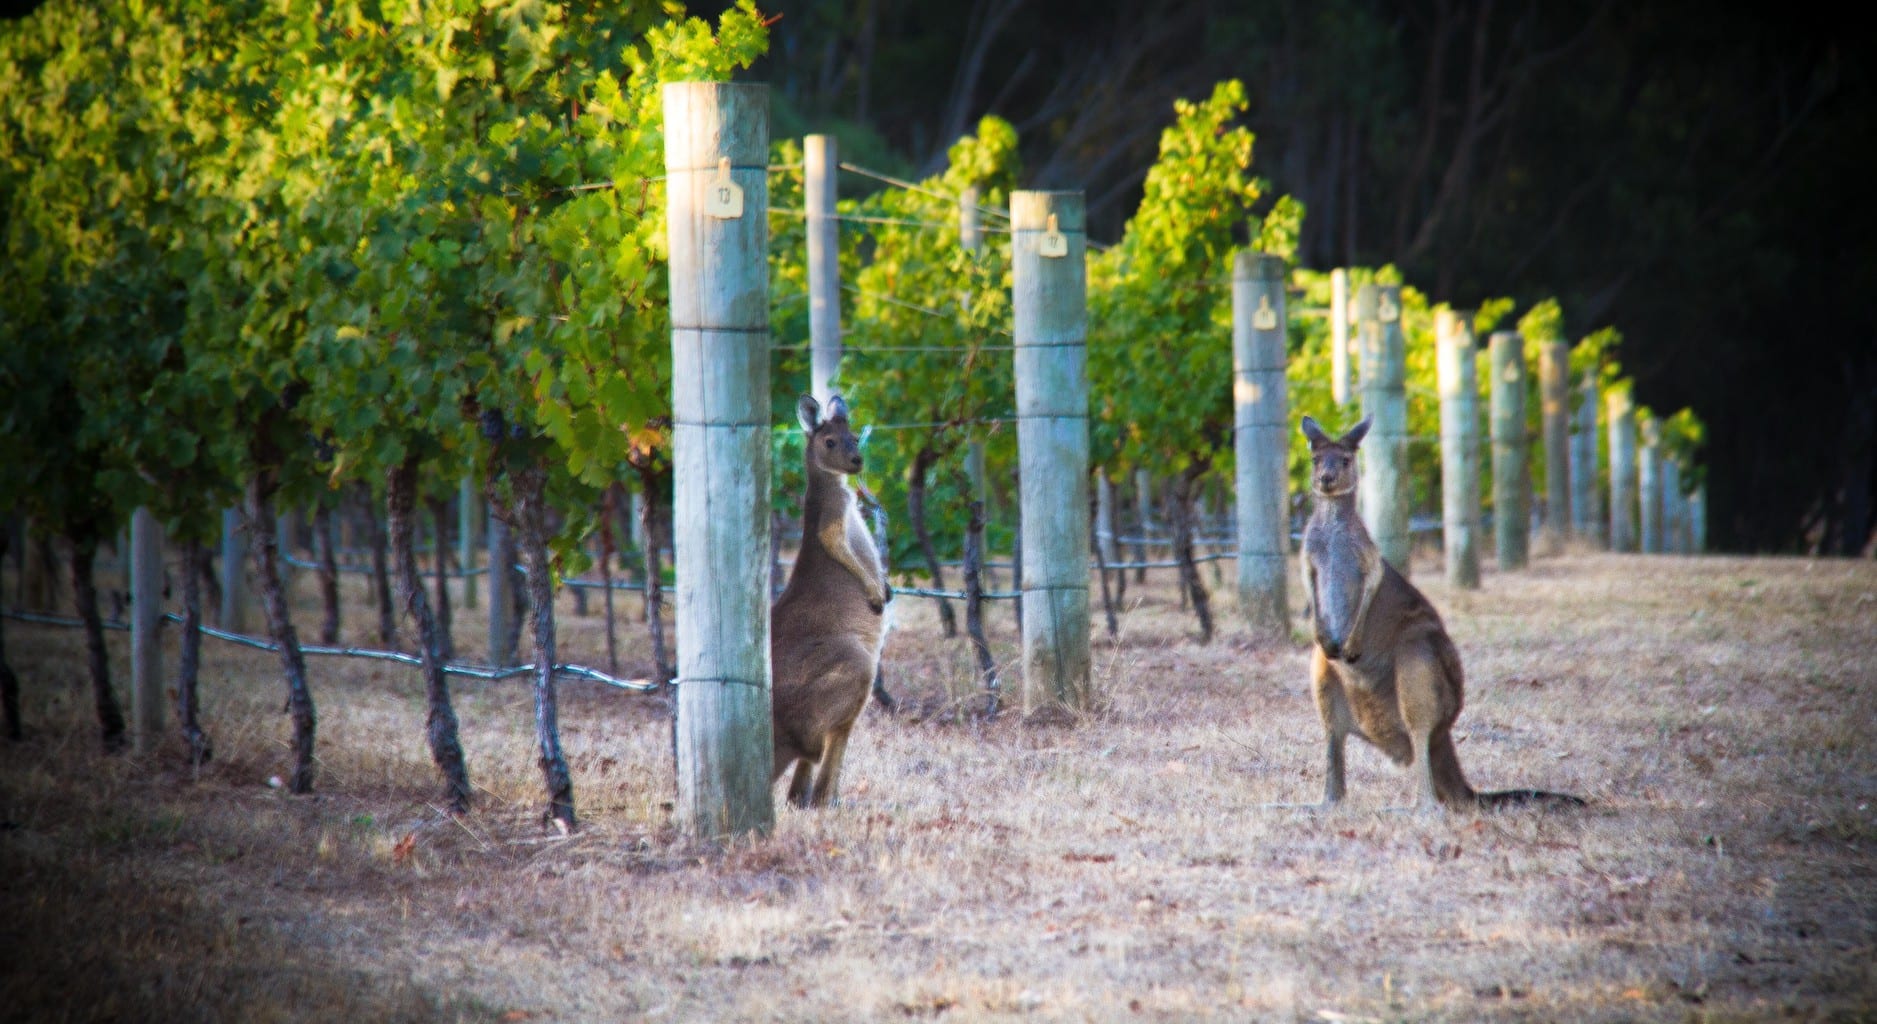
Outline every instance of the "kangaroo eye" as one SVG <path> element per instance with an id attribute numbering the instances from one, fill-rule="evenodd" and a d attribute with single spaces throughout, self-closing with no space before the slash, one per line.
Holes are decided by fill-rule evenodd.
<path id="1" fill-rule="evenodd" d="M 832 450 L 835 446 L 835 441 L 831 438 L 824 439 L 824 447 Z"/>

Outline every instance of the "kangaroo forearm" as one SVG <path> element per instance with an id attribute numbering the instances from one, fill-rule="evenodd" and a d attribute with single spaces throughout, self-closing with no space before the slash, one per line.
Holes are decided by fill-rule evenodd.
<path id="1" fill-rule="evenodd" d="M 859 579 L 867 589 L 870 598 L 876 601 L 883 601 L 883 588 L 877 566 L 869 567 L 866 560 L 859 557 L 849 542 L 845 518 L 834 520 L 822 526 L 818 535 L 825 550 Z"/>

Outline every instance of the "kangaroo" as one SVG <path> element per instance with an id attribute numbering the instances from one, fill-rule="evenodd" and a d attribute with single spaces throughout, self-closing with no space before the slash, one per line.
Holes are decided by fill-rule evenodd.
<path id="1" fill-rule="evenodd" d="M 1314 635 L 1311 671 L 1315 699 L 1326 730 L 1327 772 L 1324 805 L 1336 805 L 1345 795 L 1344 743 L 1351 731 L 1374 745 L 1400 766 L 1415 765 L 1421 808 L 1492 807 L 1533 801 L 1582 806 L 1581 798 L 1538 790 L 1475 791 L 1464 777 L 1450 731 L 1463 705 L 1463 676 L 1460 657 L 1431 602 L 1382 557 L 1356 510 L 1356 452 L 1372 423 L 1368 417 L 1334 441 L 1307 415 L 1300 425 L 1311 446 L 1314 508 L 1304 532 L 1302 570 L 1306 604 Z"/>
<path id="2" fill-rule="evenodd" d="M 861 517 L 856 496 L 844 478 L 861 470 L 864 463 L 844 399 L 831 397 L 825 419 L 815 398 L 805 395 L 798 401 L 798 416 L 806 436 L 806 487 L 801 548 L 785 587 L 772 609 L 771 653 L 773 682 L 774 781 L 794 766 L 788 797 L 798 807 L 824 806 L 835 800 L 842 757 L 852 728 L 874 684 L 883 637 L 883 611 L 891 596 L 882 560 Z"/>

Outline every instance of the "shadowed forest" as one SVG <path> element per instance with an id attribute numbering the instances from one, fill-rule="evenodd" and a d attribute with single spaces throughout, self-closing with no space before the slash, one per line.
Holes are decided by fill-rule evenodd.
<path id="1" fill-rule="evenodd" d="M 1246 82 L 1259 175 L 1307 207 L 1297 260 L 1305 267 L 1396 265 L 1434 298 L 1464 309 L 1509 292 L 1520 305 L 1557 295 L 1573 339 L 1610 324 L 1625 334 L 1620 360 L 1637 381 L 1638 402 L 1659 409 L 1693 408 L 1707 424 L 1713 547 L 1724 550 L 1859 553 L 1870 547 L 1877 430 L 1877 315 L 1866 298 L 1877 285 L 1877 211 L 1864 182 L 1877 157 L 1873 41 L 1803 7 L 1681 2 L 1297 2 L 985 0 L 954 4 L 822 1 L 777 4 L 769 54 L 741 77 L 775 89 L 774 137 L 833 131 L 856 161 L 921 174 L 943 165 L 947 147 L 988 112 L 1011 120 L 1022 142 L 1022 187 L 1085 189 L 1092 238 L 1113 240 L 1134 208 L 1172 102 L 1231 77 Z"/>

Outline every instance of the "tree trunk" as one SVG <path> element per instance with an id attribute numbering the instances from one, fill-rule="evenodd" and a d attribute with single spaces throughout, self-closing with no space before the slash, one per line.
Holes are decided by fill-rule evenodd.
<path id="1" fill-rule="evenodd" d="M 938 562 L 926 523 L 925 508 L 926 481 L 928 470 L 937 457 L 932 448 L 922 448 L 915 457 L 909 476 L 908 501 L 908 513 L 915 536 L 935 589 L 944 590 L 942 568 Z M 955 637 L 957 632 L 955 617 L 948 600 L 941 598 L 936 601 L 940 618 L 942 635 L 948 638 Z"/>
<path id="2" fill-rule="evenodd" d="M 315 515 L 315 528 L 318 564 L 317 574 L 323 613 L 320 635 L 321 642 L 328 645 L 338 644 L 341 622 L 340 613 L 335 527 L 331 508 L 323 504 L 318 506 Z"/>
<path id="3" fill-rule="evenodd" d="M 197 568 L 203 588 L 202 597 L 205 608 L 219 609 L 221 605 L 221 582 L 215 562 L 218 545 L 205 542 L 201 547 Z"/>
<path id="4" fill-rule="evenodd" d="M 0 716 L 3 720 L 5 735 L 8 740 L 19 741 L 23 736 L 20 717 L 18 681 L 5 656 L 3 623 L 0 623 Z M 10 528 L 0 532 L 0 561 L 4 560 L 12 533 Z"/>
<path id="5" fill-rule="evenodd" d="M 530 466 L 512 473 L 514 496 L 510 519 L 527 571 L 527 583 L 533 611 L 535 650 L 534 681 L 538 764 L 542 772 L 549 802 L 546 817 L 566 832 L 577 826 L 571 777 L 560 745 L 555 671 L 557 656 L 551 565 L 545 537 L 545 468 Z"/>
<path id="6" fill-rule="evenodd" d="M 88 665 L 94 688 L 94 695 L 103 746 L 107 752 L 119 752 L 127 746 L 125 722 L 110 682 L 108 660 L 102 622 L 98 607 L 94 573 L 96 540 L 69 537 L 72 544 L 74 592 L 77 610 L 84 626 Z"/>
<path id="7" fill-rule="evenodd" d="M 991 655 L 983 628 L 982 612 L 981 552 L 984 526 L 982 501 L 972 501 L 970 507 L 964 554 L 964 583 L 966 598 L 966 630 L 977 660 L 981 681 L 986 697 L 986 717 L 995 717 L 999 711 L 1000 687 L 994 660 Z"/>
<path id="8" fill-rule="evenodd" d="M 397 644 L 395 607 L 392 602 L 388 555 L 388 544 L 385 525 L 369 488 L 360 487 L 368 523 L 374 597 L 379 619 L 379 641 L 388 647 Z"/>
<path id="9" fill-rule="evenodd" d="M 1209 643 L 1213 637 L 1214 627 L 1209 605 L 1209 595 L 1197 569 L 1194 557 L 1193 528 L 1193 507 L 1196 482 L 1207 469 L 1203 466 L 1195 466 L 1181 473 L 1175 480 L 1172 512 L 1175 554 L 1178 561 L 1181 584 L 1200 623 L 1202 644 Z"/>
<path id="10" fill-rule="evenodd" d="M 294 738 L 294 766 L 287 789 L 298 795 L 312 792 L 317 718 L 306 677 L 304 659 L 291 618 L 277 564 L 278 552 L 271 498 L 276 488 L 274 469 L 259 470 L 249 486 L 248 513 L 252 535 L 252 550 L 258 582 L 271 639 L 278 647 L 288 692 L 287 707 L 292 717 Z"/>
<path id="11" fill-rule="evenodd" d="M 192 537 L 183 544 L 182 598 L 183 614 L 176 696 L 178 720 L 185 741 L 189 749 L 192 767 L 199 768 L 212 758 L 212 744 L 199 724 L 198 686 L 201 642 L 202 606 L 199 568 L 207 547 L 200 541 Z"/>
<path id="12" fill-rule="evenodd" d="M 445 663 L 454 660 L 453 635 L 453 615 L 448 583 L 450 574 L 453 548 L 449 542 L 450 509 L 447 500 L 432 498 L 426 502 L 434 524 L 436 543 L 434 559 L 435 571 L 435 598 L 436 638 L 438 657 Z"/>
<path id="13" fill-rule="evenodd" d="M 418 570 L 414 546 L 418 458 L 411 455 L 387 473 L 387 500 L 390 540 L 394 552 L 398 598 L 416 627 L 427 700 L 426 733 L 432 757 L 445 782 L 444 799 L 454 814 L 468 811 L 471 793 L 458 727 L 443 666 L 445 659 L 440 621 L 433 613 Z M 439 560 L 445 547 L 439 534 Z M 439 589 L 444 578 L 439 570 Z"/>

